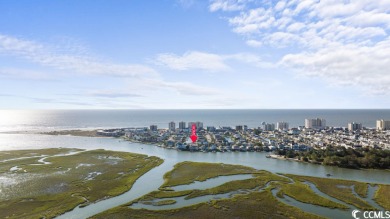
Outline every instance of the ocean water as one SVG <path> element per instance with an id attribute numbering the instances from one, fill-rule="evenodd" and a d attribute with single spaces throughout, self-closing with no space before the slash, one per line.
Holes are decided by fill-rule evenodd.
<path id="1" fill-rule="evenodd" d="M 314 118 L 318 117 L 326 119 L 328 126 L 342 127 L 346 127 L 348 122 L 357 122 L 361 123 L 366 127 L 375 127 L 376 120 L 381 119 L 390 119 L 390 109 L 366 110 L 365 109 L 353 110 L 348 109 L 342 110 L 269 110 L 0 110 L 0 132 L 17 131 L 34 131 L 68 129 L 116 128 L 121 127 L 145 127 L 154 124 L 161 128 L 167 128 L 170 121 L 175 121 L 178 127 L 178 122 L 183 121 L 200 121 L 204 123 L 204 126 L 224 126 L 247 125 L 251 128 L 261 126 L 261 122 L 275 123 L 279 121 L 285 121 L 290 123 L 290 127 L 296 127 L 304 125 L 304 118 Z"/>

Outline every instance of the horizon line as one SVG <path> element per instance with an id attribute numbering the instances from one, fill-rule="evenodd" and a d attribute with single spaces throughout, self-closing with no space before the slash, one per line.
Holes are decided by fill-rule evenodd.
<path id="1" fill-rule="evenodd" d="M 180 109 L 176 108 L 147 108 L 143 109 L 121 108 L 92 108 L 88 109 L 86 108 L 82 108 L 78 109 L 74 108 L 66 109 L 68 108 L 42 109 L 2 109 L 0 108 L 1 111 L 36 111 L 51 110 L 55 111 L 56 110 L 70 110 L 68 111 L 75 110 L 92 110 L 144 110 L 390 110 L 390 108 L 226 108 L 222 109 L 218 108 L 184 108 Z"/>

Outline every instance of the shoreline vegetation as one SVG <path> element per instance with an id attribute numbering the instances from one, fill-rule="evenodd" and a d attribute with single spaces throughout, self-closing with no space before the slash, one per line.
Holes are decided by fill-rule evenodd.
<path id="1" fill-rule="evenodd" d="M 38 134 L 51 135 L 67 135 L 83 137 L 107 137 L 98 134 L 98 130 L 57 130 L 59 131 L 42 132 Z"/>
<path id="2" fill-rule="evenodd" d="M 284 175 L 298 182 L 310 182 L 314 184 L 320 191 L 332 197 L 349 204 L 353 205 L 359 209 L 368 210 L 376 210 L 368 203 L 361 198 L 367 198 L 368 188 L 368 183 L 365 183 L 356 181 L 336 179 L 322 178 L 313 177 L 296 175 L 288 174 Z M 357 195 L 354 194 L 355 191 Z"/>
<path id="3" fill-rule="evenodd" d="M 374 197 L 374 201 L 375 201 L 380 205 L 386 209 L 390 209 L 390 198 L 389 200 L 390 194 L 390 185 L 385 185 L 381 184 L 376 192 Z"/>
<path id="4" fill-rule="evenodd" d="M 310 177 L 289 174 L 281 175 L 238 165 L 230 165 L 218 163 L 202 163 L 186 161 L 175 165 L 173 169 L 164 175 L 164 182 L 159 189 L 127 204 L 116 207 L 96 215 L 90 218 L 167 218 L 266 218 L 322 218 L 321 216 L 312 214 L 290 205 L 285 204 L 279 200 L 286 195 L 300 202 L 325 207 L 330 209 L 351 210 L 346 204 L 350 204 L 362 209 L 375 209 L 362 198 L 367 197 L 368 190 L 368 184 L 355 181 Z M 188 185 L 196 181 L 203 182 L 217 177 L 235 174 L 244 174 L 253 173 L 252 179 L 230 181 L 209 189 L 197 190 L 174 191 L 174 186 L 181 185 Z M 216 194 L 236 194 L 225 198 L 206 201 L 188 206 L 162 210 L 151 210 L 146 206 L 157 206 L 162 201 L 175 203 L 176 198 L 185 197 L 184 200 Z M 375 194 L 374 200 L 387 210 L 390 206 L 387 198 L 390 194 L 390 185 L 380 185 L 381 191 Z M 340 201 L 335 202 L 313 191 L 305 182 L 311 182 L 322 192 Z M 145 207 L 131 208 L 133 204 L 141 204 Z M 275 196 L 271 191 L 275 189 L 279 190 Z M 356 194 L 351 190 L 352 185 Z"/>
<path id="5" fill-rule="evenodd" d="M 297 151 L 275 150 L 274 155 L 270 155 L 271 158 L 291 160 L 294 161 L 299 161 L 325 165 L 330 166 L 335 166 L 344 168 L 359 169 L 390 169 L 390 150 L 384 150 L 373 148 L 355 148 L 357 149 L 341 147 L 330 146 L 325 149 L 321 149 L 305 151 Z"/>
<path id="6" fill-rule="evenodd" d="M 101 150 L 95 150 L 87 151 L 78 149 L 54 148 L 49 149 L 8 151 L 0 151 L 0 177 L 3 181 L 0 185 L 0 218 L 52 218 L 71 210 L 78 206 L 82 207 L 101 200 L 120 195 L 129 190 L 138 178 L 163 162 L 160 158 L 132 153 Z"/>

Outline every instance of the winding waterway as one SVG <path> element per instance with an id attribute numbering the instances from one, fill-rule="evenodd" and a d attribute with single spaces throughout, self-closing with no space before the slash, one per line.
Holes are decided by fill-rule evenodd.
<path id="1" fill-rule="evenodd" d="M 390 172 L 385 170 L 358 170 L 348 169 L 304 163 L 265 158 L 265 153 L 251 152 L 200 153 L 196 152 L 192 153 L 166 149 L 155 146 L 129 142 L 112 138 L 97 138 L 85 137 L 63 136 L 40 135 L 34 134 L 0 134 L 0 150 L 36 149 L 43 148 L 56 148 L 60 147 L 88 149 L 101 149 L 130 152 L 144 154 L 151 156 L 157 156 L 165 160 L 163 164 L 144 175 L 137 180 L 131 190 L 119 196 L 95 203 L 83 208 L 76 208 L 58 218 L 84 218 L 90 216 L 119 205 L 127 203 L 141 196 L 159 188 L 163 182 L 163 177 L 164 173 L 172 169 L 175 164 L 183 161 L 206 162 L 233 164 L 243 165 L 276 173 L 285 173 L 321 177 L 325 177 L 327 173 L 331 173 L 333 178 L 362 181 L 362 182 L 379 183 L 387 184 L 390 180 Z"/>
<path id="2" fill-rule="evenodd" d="M 196 181 L 190 184 L 184 185 L 180 185 L 172 187 L 170 188 L 176 191 L 195 190 L 195 189 L 202 190 L 213 188 L 221 185 L 227 182 L 232 181 L 239 180 L 243 180 L 252 178 L 254 177 L 250 174 L 236 174 L 238 175 L 221 176 L 209 179 L 205 181 Z"/>

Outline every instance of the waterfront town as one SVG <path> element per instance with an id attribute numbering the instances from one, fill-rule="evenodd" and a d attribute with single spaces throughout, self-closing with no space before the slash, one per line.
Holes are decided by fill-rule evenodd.
<path id="1" fill-rule="evenodd" d="M 390 121 L 377 119 L 376 128 L 368 128 L 359 123 L 354 122 L 348 123 L 346 127 L 334 127 L 326 126 L 326 120 L 321 118 L 313 119 L 305 119 L 305 125 L 297 127 L 290 128 L 288 122 L 267 123 L 263 122 L 259 128 L 249 128 L 245 125 L 237 125 L 233 127 L 220 127 L 208 126 L 204 127 L 203 122 L 179 122 L 177 127 L 174 121 L 170 122 L 167 129 L 159 129 L 157 125 L 150 125 L 150 127 L 133 128 L 102 130 L 97 131 L 97 135 L 115 137 L 122 137 L 127 140 L 140 143 L 153 144 L 163 148 L 194 152 L 267 152 L 266 158 L 284 159 L 350 168 L 377 168 L 386 169 L 390 168 Z M 196 141 L 191 140 L 194 132 L 196 128 Z"/>
<path id="2" fill-rule="evenodd" d="M 149 127 L 103 130 L 99 130 L 98 135 L 117 137 L 123 136 L 127 140 L 145 143 L 150 143 L 162 147 L 186 151 L 217 152 L 221 152 L 240 151 L 244 152 L 263 151 L 274 151 L 278 149 L 284 150 L 303 151 L 314 149 L 325 149 L 330 146 L 337 146 L 356 149 L 357 148 L 367 147 L 385 149 L 390 149 L 390 121 L 382 120 L 377 120 L 377 128 L 369 128 L 363 127 L 361 123 L 350 122 L 346 127 L 332 127 L 326 126 L 326 119 L 315 118 L 313 119 L 305 119 L 305 126 L 289 128 L 289 123 L 285 122 L 279 122 L 272 124 L 263 122 L 261 127 L 255 128 L 249 128 L 245 125 L 237 125 L 234 127 L 218 127 L 210 126 L 204 127 L 203 122 L 179 122 L 177 127 L 173 121 L 168 124 L 168 129 L 159 129 L 156 124 Z M 197 142 L 190 141 L 191 128 L 194 124 L 197 130 Z"/>

